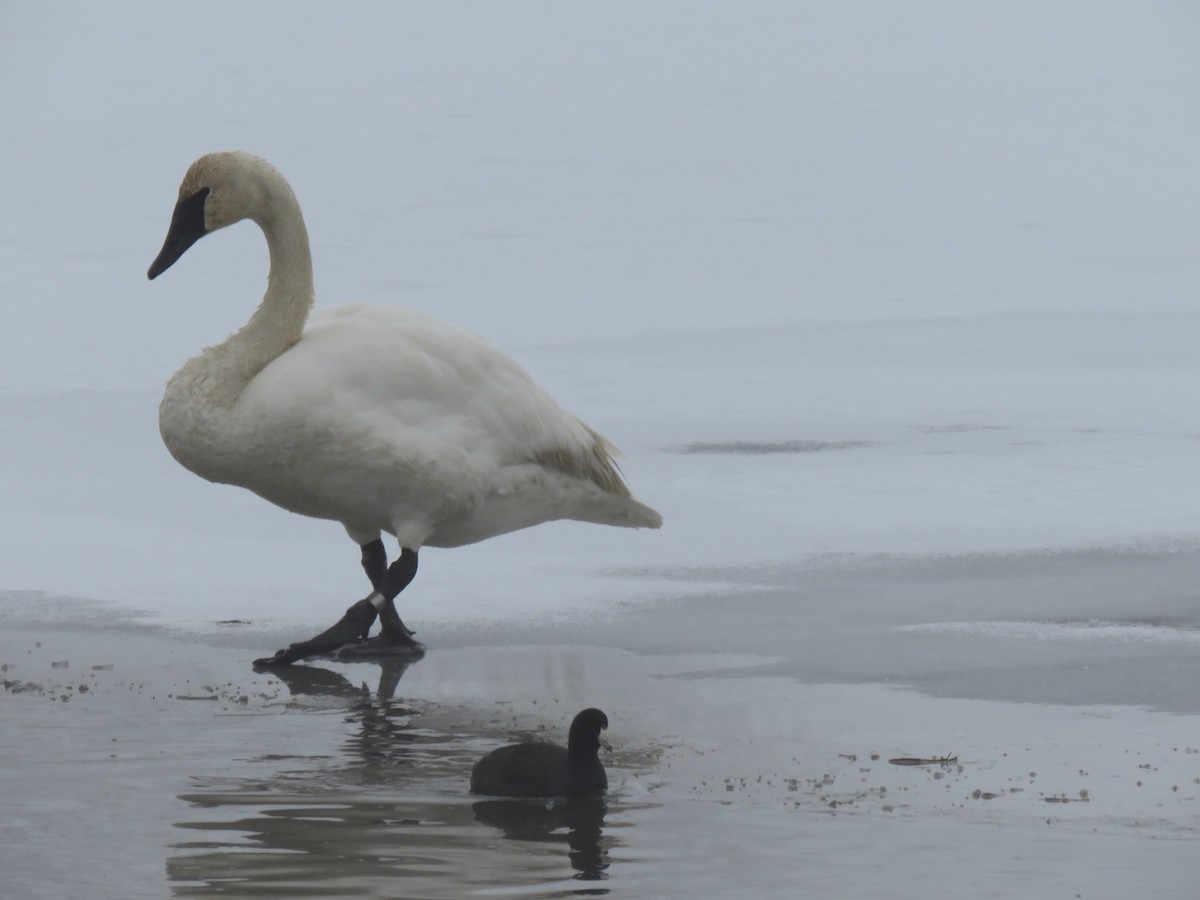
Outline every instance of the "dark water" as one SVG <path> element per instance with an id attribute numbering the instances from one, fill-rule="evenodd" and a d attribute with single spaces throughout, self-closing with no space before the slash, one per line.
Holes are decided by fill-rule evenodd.
<path id="1" fill-rule="evenodd" d="M 522 801 L 471 797 L 464 789 L 472 764 L 493 740 L 460 726 L 451 731 L 439 728 L 457 715 L 394 697 L 404 667 L 383 667 L 378 691 L 356 686 L 340 672 L 313 665 L 281 671 L 300 714 L 312 718 L 312 728 L 334 727 L 345 734 L 337 753 L 310 755 L 263 754 L 246 760 L 250 767 L 263 769 L 262 777 L 197 776 L 190 791 L 178 797 L 187 807 L 165 868 L 174 894 L 183 897 L 220 896 L 452 896 L 504 886 L 541 896 L 606 894 L 612 850 L 621 846 L 625 807 L 619 801 L 585 800 Z M 345 704 L 335 722 L 308 703 L 327 704 L 330 714 Z"/>
<path id="2" fill-rule="evenodd" d="M 824 440 L 790 440 L 775 442 L 747 441 L 710 442 L 694 442 L 672 449 L 676 452 L 688 455 L 701 454 L 718 454 L 751 455 L 812 453 L 876 446 L 876 442 L 857 440 L 828 441 Z"/>

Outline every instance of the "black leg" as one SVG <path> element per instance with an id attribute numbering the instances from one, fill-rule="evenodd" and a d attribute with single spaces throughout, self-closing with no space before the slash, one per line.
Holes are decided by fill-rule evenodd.
<path id="1" fill-rule="evenodd" d="M 388 568 L 387 552 L 382 540 L 378 538 L 372 541 L 362 545 L 362 566 L 376 592 L 383 593 L 383 584 Z"/>
<path id="2" fill-rule="evenodd" d="M 286 665 L 309 656 L 346 649 L 342 655 L 364 657 L 395 655 L 419 656 L 423 651 L 422 645 L 412 637 L 413 632 L 404 625 L 395 608 L 394 599 L 414 579 L 417 569 L 417 552 L 403 547 L 401 556 L 389 566 L 385 547 L 380 539 L 362 545 L 362 565 L 376 593 L 350 607 L 339 622 L 310 640 L 294 643 L 279 651 L 273 657 L 256 659 L 255 666 Z M 381 635 L 368 641 L 368 634 L 377 617 L 381 622 Z M 377 607 L 380 596 L 384 599 Z"/>
<path id="3" fill-rule="evenodd" d="M 395 608 L 394 599 L 416 576 L 418 560 L 417 552 L 406 548 L 402 548 L 401 556 L 387 568 L 380 593 L 386 599 L 379 612 L 383 640 L 393 644 L 421 646 L 412 638 L 413 632 L 404 625 Z"/>
<path id="4" fill-rule="evenodd" d="M 401 556 L 387 568 L 380 593 L 388 600 L 394 600 L 396 596 L 408 586 L 415 577 L 418 565 L 417 552 L 406 548 L 402 548 Z"/>

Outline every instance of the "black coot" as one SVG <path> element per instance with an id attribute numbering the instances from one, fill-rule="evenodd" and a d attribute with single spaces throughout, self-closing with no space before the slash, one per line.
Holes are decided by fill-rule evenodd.
<path id="1" fill-rule="evenodd" d="M 496 796 L 521 797 L 585 796 L 602 794 L 607 786 L 605 770 L 598 757 L 599 748 L 606 745 L 600 735 L 608 726 L 607 716 L 599 709 L 589 708 L 579 713 L 571 724 L 567 748 L 544 742 L 531 742 L 506 746 L 493 751 L 481 759 L 472 770 L 470 789 L 472 793 Z"/>

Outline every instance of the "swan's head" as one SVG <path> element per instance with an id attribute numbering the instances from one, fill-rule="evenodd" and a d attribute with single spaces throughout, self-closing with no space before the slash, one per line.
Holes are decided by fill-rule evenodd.
<path id="1" fill-rule="evenodd" d="M 262 223 L 271 217 L 277 198 L 287 195 L 294 204 L 294 196 L 281 175 L 265 160 L 244 152 L 219 152 L 206 155 L 192 163 L 181 184 L 178 199 L 162 249 L 148 270 L 148 278 L 153 279 L 170 267 L 195 243 L 207 234 L 248 218 Z"/>

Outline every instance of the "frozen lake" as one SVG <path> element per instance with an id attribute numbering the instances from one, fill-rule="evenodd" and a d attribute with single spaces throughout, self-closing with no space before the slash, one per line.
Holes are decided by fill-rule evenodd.
<path id="1" fill-rule="evenodd" d="M 560 401 L 622 447 L 627 480 L 667 521 L 656 534 L 558 523 L 454 551 L 427 550 L 401 611 L 431 650 L 399 683 L 437 738 L 430 780 L 388 784 L 388 801 L 458 809 L 456 764 L 504 735 L 480 710 L 500 701 L 522 725 L 556 726 L 531 703 L 603 705 L 627 727 L 614 820 L 629 852 L 613 852 L 606 887 L 630 897 L 692 892 L 715 874 L 682 862 L 707 832 L 754 847 L 753 883 L 765 895 L 796 877 L 783 863 L 801 841 L 833 860 L 806 884 L 818 895 L 870 896 L 897 872 L 937 896 L 979 863 L 996 876 L 997 896 L 1104 896 L 1106 860 L 1147 860 L 1129 874 L 1159 896 L 1191 896 L 1197 836 L 1194 669 L 1200 645 L 1200 510 L 1195 214 L 1200 205 L 1199 13 L 1186 4 L 1042 3 L 400 4 L 18 5 L 0 11 L 0 108 L 3 112 L 0 329 L 0 614 L 9 627 L 0 664 L 17 662 L 60 627 L 81 660 L 86 629 L 117 621 L 124 643 L 141 633 L 211 651 L 253 690 L 271 690 L 244 662 L 322 627 L 365 590 L 356 550 L 337 525 L 287 515 L 246 492 L 197 480 L 168 457 L 156 430 L 162 384 L 185 359 L 239 327 L 260 297 L 267 265 L 261 236 L 247 224 L 209 238 L 152 285 L 146 279 L 187 164 L 208 150 L 245 149 L 271 159 L 295 186 L 312 236 L 319 307 L 350 300 L 411 306 L 474 330 L 512 354 Z M 160 803 L 122 809 L 170 829 L 183 819 L 189 779 L 254 779 L 261 770 L 204 768 L 236 744 L 229 735 L 155 774 Z M 338 802 L 358 803 L 343 718 L 302 706 L 314 725 L 305 754 L 336 759 Z M 29 861 L 59 853 L 52 789 L 4 824 Z M 1023 777 L 1022 794 L 1090 791 L 1088 801 L 1054 807 L 1057 854 L 1041 859 L 1045 803 L 955 803 Z M 11 759 L 34 763 L 48 719 L 15 695 L 0 703 Z M 959 753 L 953 804 L 927 769 L 906 783 L 887 756 Z M 471 891 L 560 891 L 500 853 Z M 153 844 L 146 864 L 185 895 L 176 837 Z M 865 844 L 893 846 L 859 882 L 843 881 Z M 818 784 L 832 774 L 842 792 L 787 797 L 786 778 Z M 963 854 L 939 848 L 964 821 L 979 825 Z M 169 677 L 170 651 L 139 659 L 144 678 Z M 841 788 L 872 751 L 882 754 L 859 792 Z M 639 851 L 670 862 L 656 881 L 636 865 Z M 879 785 L 910 794 L 890 819 Z M 1012 847 L 1019 877 L 982 847 Z M 1141 752 L 1164 784 L 1137 784 Z M 14 790 L 28 774 L 14 761 L 0 775 Z M 1049 786 L 1028 775 L 1049 765 L 1064 775 Z M 773 790 L 741 785 L 777 772 Z M 935 857 L 945 880 L 921 880 Z M 181 712 L 180 728 L 213 729 Z M 259 716 L 264 741 L 282 729 Z M 830 817 L 828 800 L 858 806 Z"/>

